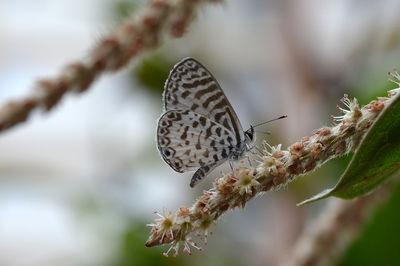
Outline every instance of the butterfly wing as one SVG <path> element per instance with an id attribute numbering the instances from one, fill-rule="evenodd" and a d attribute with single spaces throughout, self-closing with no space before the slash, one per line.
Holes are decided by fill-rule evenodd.
<path id="1" fill-rule="evenodd" d="M 244 139 L 244 133 L 240 122 L 233 108 L 216 80 L 208 70 L 193 58 L 185 58 L 174 66 L 165 85 L 164 98 L 164 106 L 166 111 L 173 110 L 189 110 L 199 114 L 221 125 L 234 134 L 236 144 L 240 142 Z"/>
<path id="2" fill-rule="evenodd" d="M 192 177 L 190 184 L 190 187 L 193 187 L 198 183 L 205 177 L 214 169 L 221 164 L 217 162 L 215 163 L 211 163 L 211 164 L 200 167 L 194 174 Z"/>
<path id="3" fill-rule="evenodd" d="M 213 169 L 227 160 L 233 146 L 235 136 L 228 130 L 212 120 L 200 114 L 187 110 L 170 110 L 163 114 L 158 122 L 157 137 L 157 142 L 159 151 L 165 162 L 178 172 L 183 172 L 197 169 L 201 167 L 213 165 Z"/>

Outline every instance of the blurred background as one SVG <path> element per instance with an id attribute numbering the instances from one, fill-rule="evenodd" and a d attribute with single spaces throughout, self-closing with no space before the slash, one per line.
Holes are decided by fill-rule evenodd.
<path id="1" fill-rule="evenodd" d="M 171 67 L 183 57 L 193 56 L 209 69 L 218 80 L 236 111 L 244 127 L 286 114 L 287 119 L 269 124 L 261 130 L 270 131 L 271 135 L 258 134 L 258 140 L 265 138 L 272 145 L 282 143 L 284 148 L 322 126 L 333 124 L 329 116 L 339 114 L 336 105 L 345 92 L 365 104 L 377 96 L 385 96 L 388 89 L 395 87 L 387 81 L 387 71 L 400 64 L 400 2 L 395 0 L 376 1 L 264 0 L 227 0 L 224 4 L 204 6 L 184 36 L 176 40 L 167 39 L 160 48 L 137 57 L 126 70 L 102 77 L 83 95 L 69 95 L 49 114 L 35 113 L 28 121 L 0 134 L 0 265 L 73 265 L 275 265 L 288 255 L 305 226 L 325 208 L 326 200 L 304 207 L 296 207 L 296 203 L 334 184 L 343 171 L 351 155 L 330 162 L 318 170 L 295 181 L 279 192 L 271 192 L 250 202 L 245 209 L 227 213 L 216 225 L 204 251 L 167 259 L 161 255 L 169 246 L 150 248 L 144 246 L 150 229 L 144 225 L 157 217 L 152 213 L 165 207 L 174 211 L 182 205 L 189 206 L 219 175 L 219 170 L 228 171 L 229 166 L 223 166 L 194 189 L 189 188 L 191 173 L 177 174 L 165 164 L 158 154 L 155 143 L 156 123 L 162 111 L 161 93 Z M 140 9 L 147 1 L 89 0 L 64 0 L 12 1 L 0 0 L 0 104 L 27 94 L 37 78 L 56 75 L 65 64 L 83 57 L 99 38 L 132 10 Z M 335 264 L 340 265 L 391 265 L 400 258 L 397 248 L 400 244 L 399 217 L 400 191 L 398 187 L 387 202 L 375 213 L 347 251 Z"/>

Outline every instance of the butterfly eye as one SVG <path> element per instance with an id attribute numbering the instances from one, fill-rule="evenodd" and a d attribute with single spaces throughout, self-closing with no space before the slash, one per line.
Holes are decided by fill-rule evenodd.
<path id="1" fill-rule="evenodd" d="M 245 134 L 250 140 L 253 140 L 253 136 L 254 136 L 252 132 L 246 131 Z"/>

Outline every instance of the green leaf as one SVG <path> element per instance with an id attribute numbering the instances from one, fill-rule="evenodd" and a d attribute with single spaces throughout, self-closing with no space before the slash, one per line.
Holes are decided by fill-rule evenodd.
<path id="1" fill-rule="evenodd" d="M 392 188 L 387 188 L 390 196 L 382 202 L 382 205 L 378 205 L 376 210 L 370 213 L 369 219 L 365 221 L 363 227 L 354 241 L 344 251 L 343 257 L 334 263 L 337 266 L 371 265 L 388 266 L 397 265 L 400 260 L 400 254 L 399 250 L 400 242 L 400 230 L 397 230 L 398 226 L 400 223 L 400 212 L 397 210 L 400 205 L 400 183 L 398 183 Z M 383 199 L 388 196 L 383 195 Z"/>
<path id="2" fill-rule="evenodd" d="M 368 193 L 394 174 L 400 169 L 400 94 L 395 96 L 391 104 L 386 107 L 378 117 L 375 122 L 369 130 L 358 148 L 346 170 L 337 183 L 333 188 L 325 190 L 318 194 L 298 204 L 302 205 L 331 196 L 347 199 L 355 198 Z"/>

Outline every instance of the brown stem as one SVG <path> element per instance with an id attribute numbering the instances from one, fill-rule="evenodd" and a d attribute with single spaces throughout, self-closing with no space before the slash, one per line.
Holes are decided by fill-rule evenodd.
<path id="1" fill-rule="evenodd" d="M 216 223 L 219 217 L 228 210 L 238 207 L 243 207 L 256 195 L 263 192 L 279 188 L 294 179 L 315 169 L 334 157 L 341 156 L 355 149 L 359 145 L 360 141 L 381 111 L 391 102 L 394 98 L 379 98 L 360 109 L 355 98 L 351 102 L 346 94 L 342 101 L 350 110 L 341 109 L 345 114 L 337 119 L 341 122 L 333 127 L 325 127 L 318 130 L 311 136 L 303 137 L 300 141 L 293 144 L 286 150 L 281 150 L 280 145 L 265 150 L 265 156 L 261 157 L 262 162 L 255 168 L 242 167 L 236 175 L 232 173 L 217 179 L 212 190 L 205 191 L 190 208 L 182 207 L 175 213 L 165 211 L 161 218 L 154 221 L 149 238 L 145 245 L 149 247 L 169 243 L 176 248 L 182 243 L 186 245 L 192 244 L 191 235 L 195 232 L 206 237 L 211 226 Z"/>
<path id="2" fill-rule="evenodd" d="M 196 12 L 196 8 L 203 2 L 219 2 L 216 0 L 181 0 L 175 1 L 171 4 L 168 0 L 155 0 L 147 6 L 138 14 L 133 14 L 117 26 L 96 45 L 83 60 L 68 64 L 57 77 L 38 80 L 31 93 L 24 98 L 10 101 L 0 108 L 0 131 L 3 131 L 17 124 L 26 120 L 34 109 L 42 108 L 46 111 L 51 110 L 62 98 L 68 92 L 82 92 L 88 89 L 91 84 L 102 74 L 108 71 L 117 71 L 128 64 L 134 57 L 143 51 L 153 49 L 158 46 L 164 33 L 166 33 L 173 37 L 179 37 L 183 35 L 188 25 L 193 18 Z"/>

